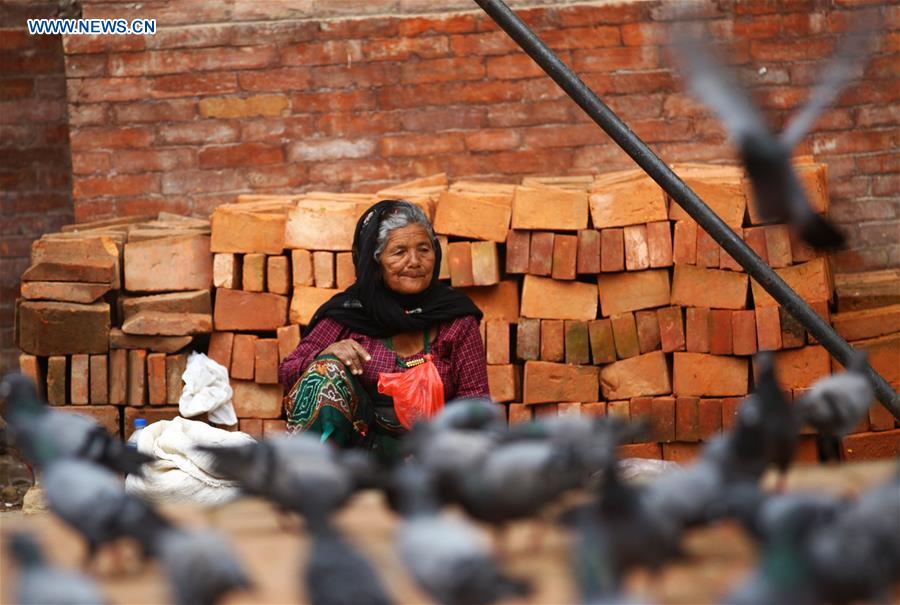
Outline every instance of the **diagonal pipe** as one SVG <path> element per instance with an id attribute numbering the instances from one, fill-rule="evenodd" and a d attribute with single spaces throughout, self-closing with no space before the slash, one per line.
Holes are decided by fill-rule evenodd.
<path id="1" fill-rule="evenodd" d="M 603 130 L 705 230 L 780 304 L 792 315 L 839 361 L 846 366 L 853 353 L 853 348 L 765 263 L 683 181 L 573 72 L 556 55 L 502 0 L 474 0 Z M 883 377 L 868 366 L 868 373 L 877 397 L 896 419 L 900 419 L 900 396 Z"/>

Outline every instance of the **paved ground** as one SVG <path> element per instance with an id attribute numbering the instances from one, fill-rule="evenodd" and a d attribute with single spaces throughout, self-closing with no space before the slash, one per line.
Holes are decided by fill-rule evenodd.
<path id="1" fill-rule="evenodd" d="M 296 603 L 304 600 L 300 579 L 307 543 L 302 534 L 282 529 L 275 514 L 264 502 L 246 499 L 211 513 L 184 506 L 166 509 L 166 513 L 182 522 L 197 525 L 215 524 L 227 535 L 258 585 L 252 592 L 231 595 L 226 603 Z M 672 566 L 656 578 L 640 573 L 628 579 L 630 587 L 643 593 L 654 603 L 715 603 L 729 586 L 741 578 L 753 560 L 753 548 L 737 527 L 727 524 L 693 532 L 687 539 L 688 561 Z M 504 562 L 512 573 L 534 577 L 537 591 L 527 603 L 555 604 L 576 602 L 566 565 L 566 535 L 552 527 L 546 527 L 536 547 L 534 521 L 513 526 L 508 537 Z M 375 492 L 360 495 L 339 517 L 339 525 L 376 564 L 398 603 L 425 603 L 429 601 L 410 583 L 390 545 L 396 522 Z M 803 467 L 791 472 L 788 489 L 817 489 L 850 494 L 887 476 L 895 468 L 893 463 L 850 464 L 839 468 Z M 116 556 L 108 551 L 96 567 L 104 589 L 114 603 L 153 604 L 169 602 L 164 581 L 155 566 L 124 574 L 112 572 Z M 47 513 L 26 515 L 20 512 L 0 513 L 0 536 L 23 526 L 34 531 L 54 561 L 62 565 L 75 566 L 83 554 L 82 545 L 75 536 Z M 13 572 L 6 556 L 0 557 L 0 602 L 9 603 Z"/>

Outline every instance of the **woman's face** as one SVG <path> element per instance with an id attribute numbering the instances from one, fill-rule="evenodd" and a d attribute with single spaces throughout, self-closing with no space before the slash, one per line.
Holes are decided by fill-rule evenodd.
<path id="1" fill-rule="evenodd" d="M 422 293 L 431 282 L 435 261 L 435 253 L 432 242 L 425 228 L 417 224 L 412 224 L 395 229 L 389 233 L 380 260 L 383 272 L 383 279 L 386 286 L 395 292 L 408 295 Z"/>

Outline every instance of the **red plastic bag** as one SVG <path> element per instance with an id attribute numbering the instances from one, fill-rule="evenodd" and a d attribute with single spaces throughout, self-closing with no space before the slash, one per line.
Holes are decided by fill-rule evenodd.
<path id="1" fill-rule="evenodd" d="M 410 429 L 417 421 L 430 419 L 444 407 L 444 392 L 442 380 L 430 354 L 425 354 L 423 363 L 404 372 L 394 373 L 380 373 L 377 386 L 379 393 L 392 397 L 396 414 L 399 421 L 405 428 Z"/>

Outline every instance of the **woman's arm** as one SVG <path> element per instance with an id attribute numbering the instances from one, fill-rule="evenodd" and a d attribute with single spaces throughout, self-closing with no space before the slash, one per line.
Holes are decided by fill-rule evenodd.
<path id="1" fill-rule="evenodd" d="M 345 328 L 339 323 L 328 317 L 320 321 L 310 333 L 303 338 L 297 348 L 287 357 L 283 360 L 279 367 L 279 381 L 286 390 L 290 390 L 316 356 L 324 349 L 338 340 Z"/>
<path id="2" fill-rule="evenodd" d="M 470 397 L 490 397 L 487 376 L 485 350 L 481 339 L 478 320 L 471 316 L 467 316 L 457 321 L 459 333 L 454 339 L 451 357 L 452 372 L 457 386 L 455 398 Z"/>

